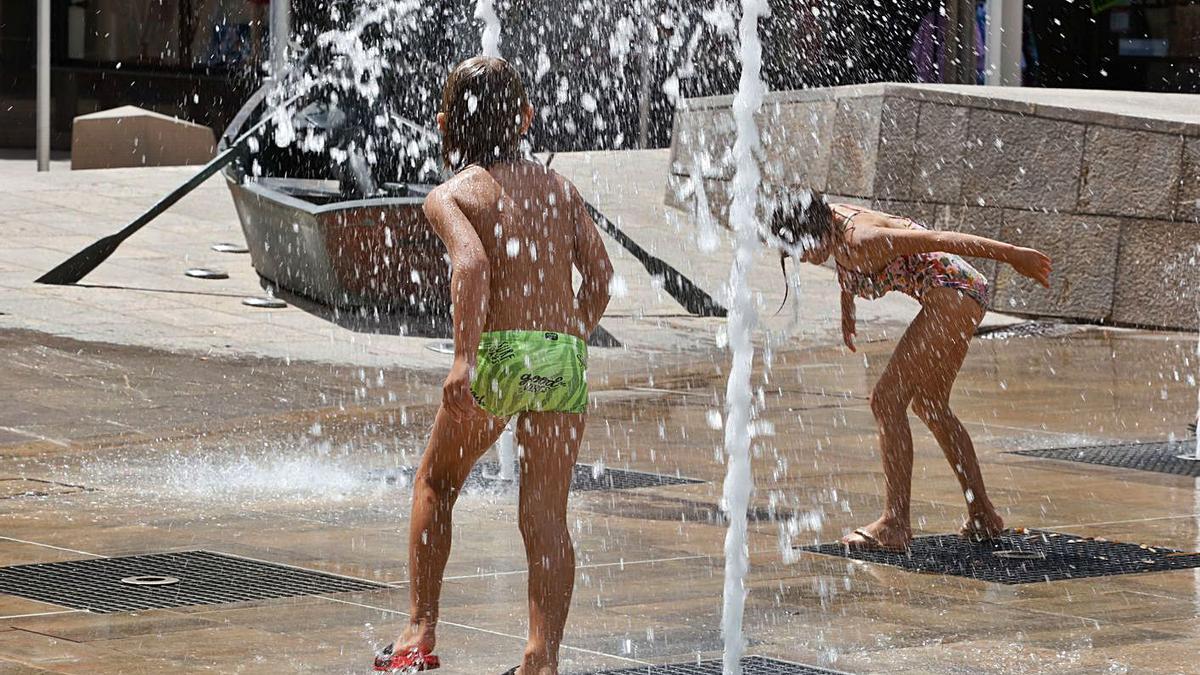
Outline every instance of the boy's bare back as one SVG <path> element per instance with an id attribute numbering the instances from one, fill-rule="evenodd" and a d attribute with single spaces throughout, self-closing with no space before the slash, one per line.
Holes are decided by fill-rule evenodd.
<path id="1" fill-rule="evenodd" d="M 573 267 L 579 267 L 585 286 L 603 283 L 605 290 L 612 272 L 602 241 L 576 189 L 566 178 L 531 160 L 465 169 L 435 190 L 430 199 L 452 199 L 474 230 L 488 262 L 488 294 L 482 331 L 537 330 L 567 333 L 586 339 L 600 317 L 586 305 L 586 291 L 578 302 L 573 287 Z M 444 226 L 434 223 L 441 236 Z"/>

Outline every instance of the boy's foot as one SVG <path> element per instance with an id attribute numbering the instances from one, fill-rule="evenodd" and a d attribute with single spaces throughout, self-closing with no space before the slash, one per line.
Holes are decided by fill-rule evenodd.
<path id="1" fill-rule="evenodd" d="M 960 530 L 960 536 L 977 541 L 984 541 L 992 539 L 1006 531 L 1003 519 L 993 510 L 970 513 Z"/>
<path id="2" fill-rule="evenodd" d="M 908 552 L 911 539 L 911 531 L 881 519 L 871 524 L 855 530 L 841 539 L 843 545 L 852 550 L 880 550 L 892 552 Z"/>
<path id="3" fill-rule="evenodd" d="M 374 671 L 381 672 L 407 674 L 437 669 L 441 666 L 439 658 L 428 651 L 418 648 L 413 648 L 396 650 L 394 646 L 390 644 L 376 656 L 374 663 Z"/>

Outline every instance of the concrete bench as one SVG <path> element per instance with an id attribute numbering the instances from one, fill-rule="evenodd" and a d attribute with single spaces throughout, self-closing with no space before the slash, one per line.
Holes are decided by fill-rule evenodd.
<path id="1" fill-rule="evenodd" d="M 182 120 L 132 106 L 124 106 L 76 117 L 73 124 L 72 141 L 72 169 L 99 169 L 106 168 L 203 164 L 213 158 L 215 150 L 215 135 L 209 127 Z"/>

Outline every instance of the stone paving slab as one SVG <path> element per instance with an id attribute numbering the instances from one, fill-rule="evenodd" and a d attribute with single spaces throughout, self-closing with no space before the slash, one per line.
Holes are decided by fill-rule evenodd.
<path id="1" fill-rule="evenodd" d="M 68 438 L 70 448 L 0 446 L 0 476 L 16 474 L 88 484 L 95 492 L 2 501 L 0 557 L 18 563 L 202 548 L 394 583 L 389 591 L 100 617 L 73 613 L 0 619 L 0 658 L 53 672 L 259 672 L 279 672 L 279 662 L 257 660 L 284 641 L 309 647 L 285 672 L 354 672 L 399 628 L 407 602 L 403 553 L 406 489 L 368 481 L 366 469 L 413 462 L 427 426 L 437 380 L 395 367 L 379 374 L 352 366 L 198 357 L 25 333 L 0 341 L 0 394 L 30 393 L 46 403 L 42 429 Z M 752 652 L 854 672 L 1085 672 L 1109 660 L 1137 672 L 1186 673 L 1186 656 L 1171 649 L 1198 641 L 1194 574 L 1178 572 L 1009 588 L 806 555 L 790 560 L 782 555 L 780 523 L 761 518 L 751 524 L 752 573 L 747 618 Z M 649 351 L 640 357 L 641 379 L 621 381 L 593 410 L 582 460 L 641 470 L 680 471 L 709 482 L 694 485 L 572 496 L 572 529 L 581 565 L 564 655 L 565 673 L 710 657 L 718 650 L 723 523 L 699 514 L 716 511 L 724 467 L 712 457 L 722 433 L 705 422 L 725 373 L 721 356 L 659 366 Z M 953 402 L 973 434 L 996 500 L 1011 523 L 1187 549 L 1198 540 L 1193 482 L 1169 477 L 1146 482 L 1088 468 L 1069 470 L 1005 454 L 1012 445 L 1062 443 L 1067 436 L 1116 439 L 1162 435 L 1192 412 L 1195 392 L 1186 382 L 1154 377 L 1185 366 L 1192 343 L 1180 334 L 1092 331 L 1067 339 L 1027 338 L 975 343 Z M 775 426 L 755 461 L 755 514 L 772 508 L 797 519 L 792 544 L 831 540 L 880 508 L 878 462 L 866 394 L 892 347 L 891 341 L 865 344 L 859 355 L 817 344 L 775 353 L 764 417 Z M 518 655 L 524 630 L 524 559 L 516 533 L 514 493 L 465 494 L 459 504 L 440 635 L 446 673 L 500 673 Z M 961 517 L 963 497 L 928 433 L 916 426 L 917 488 L 913 524 L 923 533 L 950 531 Z M 84 432 L 79 412 L 143 429 Z M 0 411 L 0 427 L 19 423 L 36 409 L 23 402 Z M 2 605 L 24 615 L 36 606 Z"/>
<path id="2" fill-rule="evenodd" d="M 0 427 L 0 475 L 84 484 L 92 491 L 0 500 L 0 565 L 202 548 L 389 582 L 389 591 L 100 617 L 71 612 L 39 616 L 47 606 L 0 596 L 0 673 L 363 672 L 372 650 L 390 640 L 404 619 L 407 489 L 373 480 L 371 472 L 415 463 L 425 438 L 447 358 L 424 349 L 427 340 L 353 331 L 297 308 L 256 314 L 240 308 L 239 297 L 257 285 L 245 257 L 229 257 L 230 281 L 206 283 L 181 277 L 180 268 L 237 229 L 229 223 L 181 218 L 129 242 L 146 255 L 114 258 L 88 287 L 49 288 L 28 283 L 45 255 L 65 253 L 28 241 L 18 254 L 0 253 L 0 366 Z M 747 623 L 752 652 L 854 672 L 1094 673 L 1109 668 L 1152 673 L 1187 672 L 1200 638 L 1196 580 L 1190 571 L 1009 588 L 806 555 L 790 556 L 788 546 L 830 541 L 878 513 L 882 480 L 867 397 L 915 303 L 901 297 L 860 305 L 860 352 L 841 349 L 832 272 L 808 265 L 800 270 L 800 297 L 776 317 L 772 313 L 784 294 L 776 261 L 765 255 L 752 276 L 773 346 L 770 371 L 755 369 L 766 405 L 756 456 Z M 715 347 L 722 321 L 684 316 L 615 245 L 611 251 L 628 288 L 603 324 L 630 347 L 600 360 L 581 460 L 617 468 L 682 473 L 705 483 L 572 495 L 571 525 L 580 568 L 564 656 L 565 673 L 712 657 L 720 645 L 722 430 L 711 423 L 723 389 L 727 356 Z M 1181 435 L 1195 408 L 1194 335 L 1083 329 L 1066 337 L 975 341 L 952 400 L 975 441 L 992 494 L 1010 523 L 1194 550 L 1199 540 L 1194 482 L 1176 477 L 1127 475 L 1105 467 L 1066 467 L 1007 454 L 1013 449 Z M 526 581 L 513 491 L 466 493 L 459 503 L 440 634 L 446 674 L 498 673 L 513 665 L 523 643 Z M 669 155 L 661 151 L 561 155 L 554 163 L 632 237 L 715 293 L 728 275 L 727 240 L 711 255 L 698 255 L 693 222 L 661 203 Z M 931 436 L 914 422 L 914 526 L 919 534 L 954 531 L 963 517 L 962 493 Z M 976 222 L 971 207 L 936 209 L 932 216 L 957 227 L 1000 227 L 991 220 Z M 214 211 L 230 207 L 224 187 L 207 184 Z M 305 645 L 304 653 L 284 667 L 274 657 L 289 645 Z M 85 232 L 88 237 L 120 225 L 121 213 Z"/>

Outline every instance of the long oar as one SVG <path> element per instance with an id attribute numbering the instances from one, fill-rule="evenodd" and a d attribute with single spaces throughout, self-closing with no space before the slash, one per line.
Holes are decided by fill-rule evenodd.
<path id="1" fill-rule="evenodd" d="M 118 232 L 98 240 L 37 279 L 36 283 L 59 285 L 67 285 L 77 283 L 112 255 L 120 244 L 239 156 L 246 148 L 246 142 L 272 119 L 268 115 L 231 143 L 228 147 L 209 162 L 195 175 L 163 198 L 156 204 Z M 302 96 L 297 95 L 282 103 L 279 107 L 286 107 Z"/>
<path id="2" fill-rule="evenodd" d="M 661 278 L 664 290 L 692 314 L 707 317 L 725 317 L 728 311 L 706 292 L 669 264 L 645 250 L 589 202 L 584 199 L 584 204 L 593 220 L 610 236 L 639 261 L 651 276 Z M 550 153 L 544 164 L 549 167 L 557 153 Z"/>
<path id="3" fill-rule="evenodd" d="M 603 230 L 638 260 L 652 277 L 662 278 L 663 289 L 692 314 L 707 317 L 725 317 L 728 311 L 706 292 L 669 264 L 649 253 L 621 230 L 595 207 L 585 200 L 584 204 L 592 218 L 600 225 Z"/>

